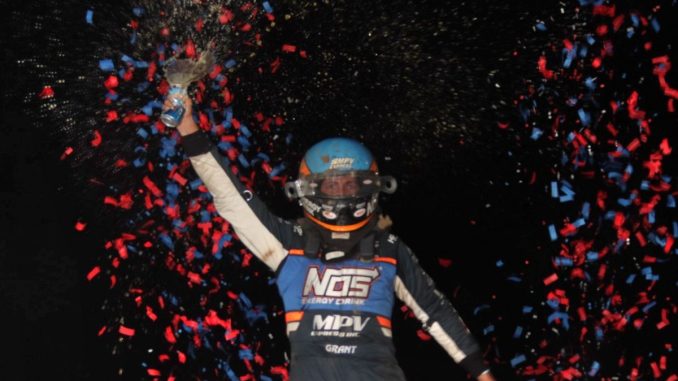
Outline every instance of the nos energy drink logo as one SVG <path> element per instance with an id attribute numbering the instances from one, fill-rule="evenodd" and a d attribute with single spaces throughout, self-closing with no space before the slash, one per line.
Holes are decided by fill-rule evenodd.
<path id="1" fill-rule="evenodd" d="M 327 268 L 322 271 L 316 266 L 311 266 L 308 270 L 302 295 L 302 303 L 317 304 L 333 304 L 337 305 L 350 304 L 362 305 L 369 294 L 373 283 L 380 275 L 378 268 L 361 268 L 357 267 L 335 268 Z"/>

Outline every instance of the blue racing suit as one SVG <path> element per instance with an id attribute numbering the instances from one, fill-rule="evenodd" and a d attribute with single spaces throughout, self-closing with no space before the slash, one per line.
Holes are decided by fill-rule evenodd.
<path id="1" fill-rule="evenodd" d="M 261 200 L 243 185 L 231 172 L 228 161 L 219 152 L 205 132 L 197 131 L 182 138 L 184 150 L 196 172 L 212 196 L 215 207 L 219 214 L 231 223 L 237 236 L 250 251 L 277 274 L 277 285 L 284 304 L 287 333 L 291 346 L 290 379 L 294 381 L 336 380 L 343 381 L 406 380 L 396 360 L 391 328 L 391 317 L 396 296 L 410 308 L 429 334 L 462 366 L 474 377 L 489 370 L 483 361 L 479 346 L 453 306 L 435 287 L 433 281 L 422 269 L 409 247 L 395 236 L 371 224 L 358 245 L 358 254 L 336 261 L 326 261 L 307 249 L 313 224 L 284 220 L 272 214 Z"/>

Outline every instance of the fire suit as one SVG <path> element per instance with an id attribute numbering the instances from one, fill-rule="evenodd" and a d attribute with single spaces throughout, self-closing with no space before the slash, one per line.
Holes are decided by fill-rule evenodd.
<path id="1" fill-rule="evenodd" d="M 229 221 L 238 237 L 251 252 L 276 273 L 276 282 L 284 304 L 287 333 L 291 345 L 290 379 L 294 381 L 336 380 L 341 381 L 406 380 L 397 363 L 392 339 L 391 318 L 395 295 L 410 308 L 430 335 L 463 367 L 474 377 L 488 370 L 483 361 L 479 346 L 453 306 L 435 287 L 433 281 L 422 269 L 409 248 L 398 237 L 370 224 L 367 232 L 356 245 L 356 254 L 338 261 L 325 261 L 308 245 L 312 237 L 312 224 L 284 220 L 272 214 L 258 197 L 245 187 L 230 170 L 228 160 L 221 155 L 206 133 L 199 131 L 182 137 L 184 150 L 196 172 L 212 196 L 215 208 L 222 217 Z"/>

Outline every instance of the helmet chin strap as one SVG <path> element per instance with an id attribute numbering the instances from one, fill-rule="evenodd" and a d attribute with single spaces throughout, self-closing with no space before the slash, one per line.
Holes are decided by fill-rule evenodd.
<path id="1" fill-rule="evenodd" d="M 323 222 L 316 218 L 306 211 L 304 214 L 306 218 L 312 222 L 325 230 L 336 232 L 350 233 L 358 230 L 368 224 L 371 217 L 367 219 L 352 225 L 332 225 L 328 223 Z"/>

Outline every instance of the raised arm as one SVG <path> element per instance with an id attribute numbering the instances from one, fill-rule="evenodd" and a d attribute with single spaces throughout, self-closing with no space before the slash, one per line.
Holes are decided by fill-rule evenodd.
<path id="1" fill-rule="evenodd" d="M 182 136 L 182 142 L 185 152 L 189 158 L 194 169 L 205 185 L 212 196 L 215 207 L 219 214 L 231 224 L 239 238 L 249 250 L 269 267 L 275 271 L 287 254 L 284 244 L 289 241 L 294 233 L 293 225 L 272 214 L 261 200 L 243 185 L 231 171 L 228 160 L 221 155 L 206 133 L 199 129 L 192 117 L 192 102 L 187 96 L 184 102 L 186 112 L 181 122 L 177 127 L 178 131 Z"/>

